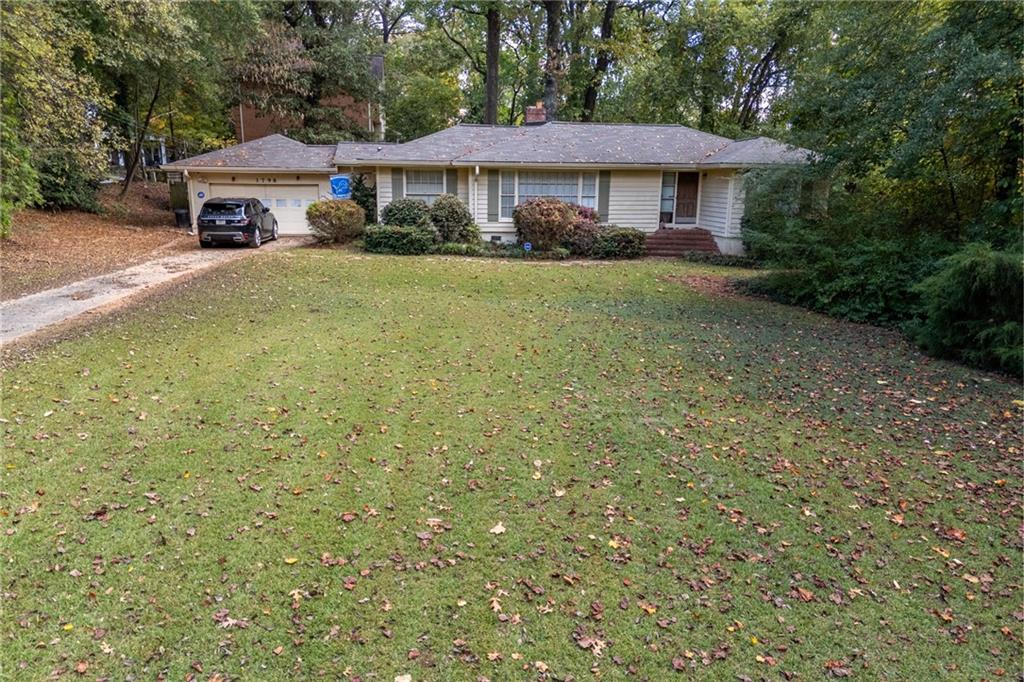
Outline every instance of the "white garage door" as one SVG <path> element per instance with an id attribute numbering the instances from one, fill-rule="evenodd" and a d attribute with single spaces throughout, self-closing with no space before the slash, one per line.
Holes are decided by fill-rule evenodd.
<path id="1" fill-rule="evenodd" d="M 235 184 L 210 184 L 209 197 L 234 198 L 257 198 L 272 211 L 278 222 L 280 235 L 304 235 L 310 233 L 305 217 L 306 208 L 318 198 L 318 185 Z"/>

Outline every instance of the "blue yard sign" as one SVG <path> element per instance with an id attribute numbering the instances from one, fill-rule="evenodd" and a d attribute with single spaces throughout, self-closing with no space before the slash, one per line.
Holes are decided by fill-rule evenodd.
<path id="1" fill-rule="evenodd" d="M 336 199 L 351 199 L 351 190 L 350 177 L 347 173 L 330 176 L 331 195 Z"/>
<path id="2" fill-rule="evenodd" d="M 523 244 L 523 246 L 524 250 L 528 252 L 532 250 L 532 244 L 531 242 L 527 242 Z"/>

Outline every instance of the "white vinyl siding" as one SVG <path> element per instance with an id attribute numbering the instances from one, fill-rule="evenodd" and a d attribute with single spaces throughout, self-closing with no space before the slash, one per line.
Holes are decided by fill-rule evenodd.
<path id="1" fill-rule="evenodd" d="M 642 171 L 620 170 L 611 170 L 607 223 L 625 227 L 633 227 L 646 232 L 653 232 L 659 228 L 659 212 L 661 200 L 662 174 L 661 170 Z"/>
<path id="2" fill-rule="evenodd" d="M 742 192 L 737 192 L 741 184 L 741 176 L 735 175 L 730 171 L 710 171 L 702 178 L 701 193 L 701 213 L 699 226 L 708 230 L 717 237 L 731 237 L 739 235 L 739 221 L 742 216 Z"/>
<path id="3" fill-rule="evenodd" d="M 393 197 L 392 178 L 391 173 L 393 169 L 386 167 L 377 167 L 376 172 L 377 206 L 377 215 L 379 220 L 384 207 L 390 203 Z"/>

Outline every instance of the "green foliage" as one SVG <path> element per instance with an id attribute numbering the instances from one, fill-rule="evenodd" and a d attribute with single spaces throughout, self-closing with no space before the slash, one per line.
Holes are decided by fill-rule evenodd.
<path id="1" fill-rule="evenodd" d="M 941 261 L 938 271 L 919 283 L 914 290 L 922 297 L 922 321 L 913 327 L 912 335 L 929 353 L 960 360 L 977 366 L 995 368 L 1021 376 L 1024 372 L 1024 326 L 1022 322 L 1024 269 L 1020 251 L 999 251 L 984 243 L 971 243 Z"/>
<path id="2" fill-rule="evenodd" d="M 755 269 L 761 267 L 761 263 L 757 260 L 749 256 L 741 255 L 736 255 L 697 251 L 688 251 L 678 258 L 681 260 L 692 263 L 697 263 L 722 267 L 732 267 L 748 269 Z"/>
<path id="3" fill-rule="evenodd" d="M 592 256 L 601 259 L 630 259 L 639 258 L 644 255 L 645 239 L 645 233 L 637 229 L 610 225 L 599 232 L 594 242 L 592 250 Z"/>
<path id="4" fill-rule="evenodd" d="M 371 225 L 365 229 L 363 243 L 366 251 L 376 253 L 402 255 L 415 255 L 428 253 L 434 246 L 437 236 L 433 229 L 421 226 L 377 225 Z"/>
<path id="5" fill-rule="evenodd" d="M 40 199 L 37 173 L 30 162 L 30 150 L 19 138 L 13 116 L 3 112 L 0 116 L 0 172 L 3 176 L 0 180 L 0 238 L 10 237 L 12 214 L 22 207 L 37 203 Z M 4 105 L 4 112 L 8 109 Z"/>
<path id="6" fill-rule="evenodd" d="M 306 218 L 315 239 L 321 243 L 345 243 L 353 240 L 363 233 L 365 225 L 365 210 L 353 200 L 341 200 L 329 199 L 314 202 L 306 209 Z"/>
<path id="7" fill-rule="evenodd" d="M 443 242 L 464 242 L 479 241 L 479 230 L 473 221 L 472 215 L 466 205 L 456 196 L 452 194 L 441 194 L 429 208 L 429 220 L 437 230 Z"/>
<path id="8" fill-rule="evenodd" d="M 393 200 L 381 210 L 381 219 L 384 224 L 408 227 L 426 227 L 430 225 L 429 210 L 427 203 L 419 199 L 402 198 Z"/>
<path id="9" fill-rule="evenodd" d="M 531 243 L 536 250 L 547 251 L 559 246 L 565 238 L 578 216 L 571 205 L 556 199 L 547 197 L 540 197 L 520 203 L 514 210 L 513 219 L 519 244 Z"/>
<path id="10" fill-rule="evenodd" d="M 351 189 L 353 201 L 363 208 L 366 222 L 372 224 L 376 223 L 377 217 L 377 190 L 375 185 L 371 185 L 367 183 L 365 174 L 361 173 L 355 173 L 352 177 Z"/>
<path id="11" fill-rule="evenodd" d="M 47 155 L 41 160 L 38 173 L 40 198 L 38 204 L 44 208 L 57 209 L 77 209 L 89 212 L 98 212 L 100 208 L 96 197 L 100 186 L 99 179 L 95 173 L 90 173 L 71 159 L 58 153 Z"/>

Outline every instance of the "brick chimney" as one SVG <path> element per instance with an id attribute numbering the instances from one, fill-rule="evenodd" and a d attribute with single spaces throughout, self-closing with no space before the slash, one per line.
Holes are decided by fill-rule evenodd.
<path id="1" fill-rule="evenodd" d="M 542 101 L 538 100 L 534 106 L 527 106 L 525 109 L 525 116 L 524 125 L 531 125 L 542 124 L 546 122 L 546 111 Z"/>

